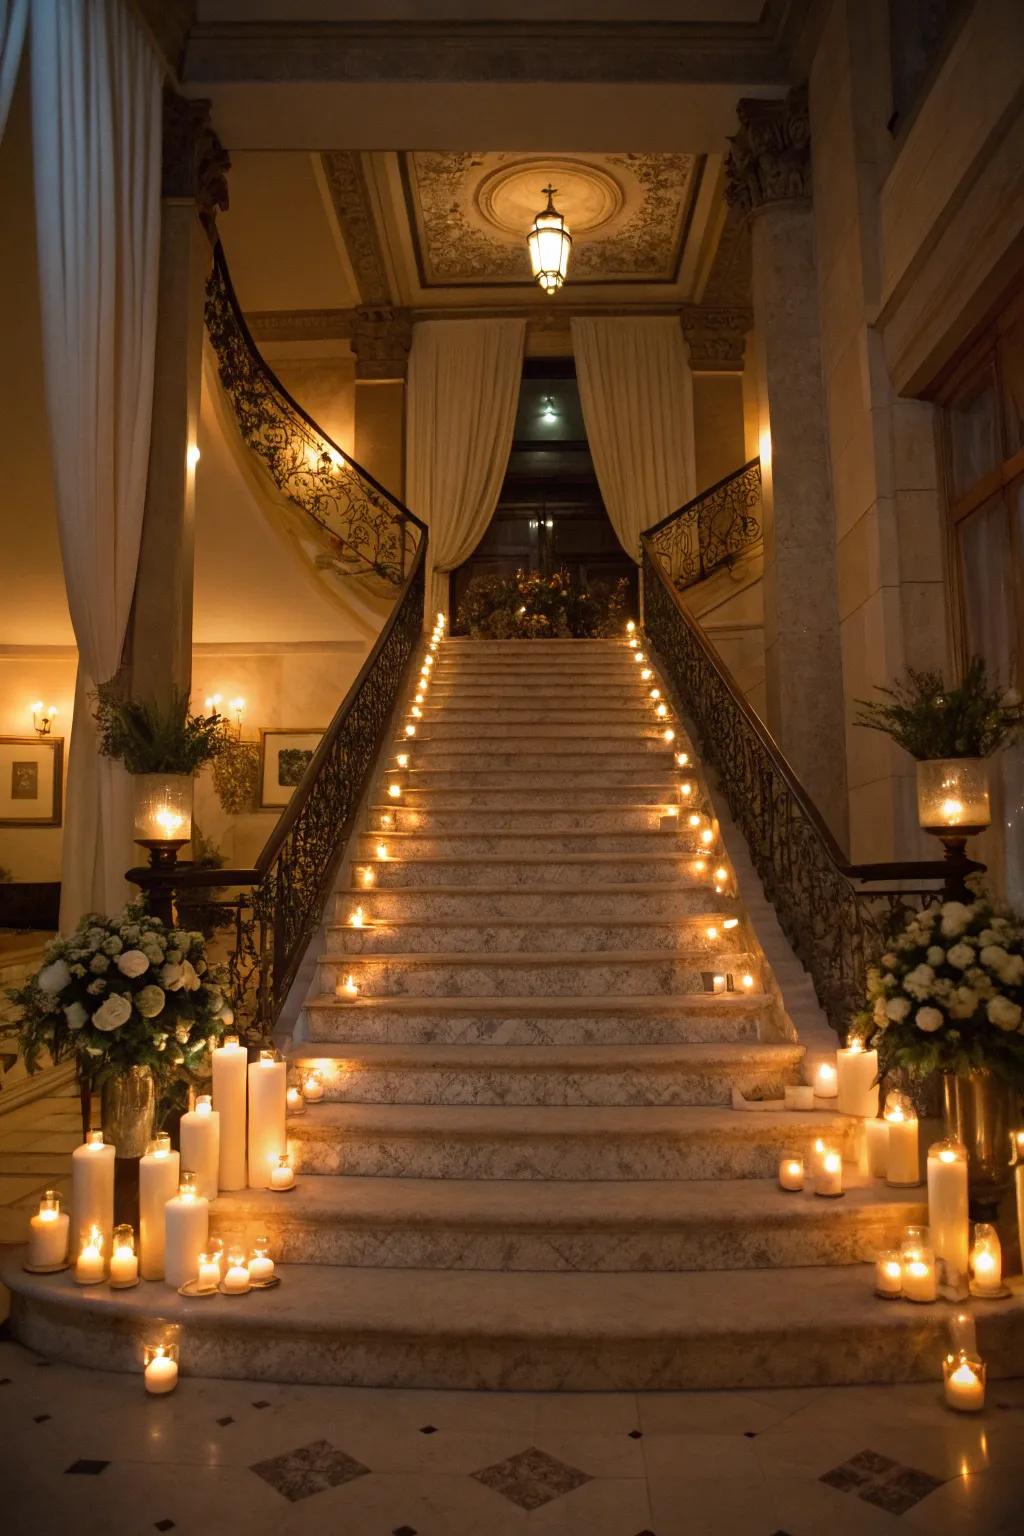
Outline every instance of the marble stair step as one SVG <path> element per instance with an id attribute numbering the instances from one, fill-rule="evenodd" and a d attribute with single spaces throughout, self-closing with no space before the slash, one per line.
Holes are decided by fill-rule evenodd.
<path id="1" fill-rule="evenodd" d="M 434 716 L 422 718 L 417 733 L 417 745 L 422 750 L 432 743 L 445 747 L 462 742 L 478 743 L 489 751 L 499 750 L 502 743 L 520 743 L 526 753 L 536 749 L 537 742 L 563 741 L 573 743 L 595 740 L 603 745 L 608 742 L 617 748 L 635 743 L 653 750 L 664 750 L 660 732 L 667 726 L 678 727 L 675 717 L 659 724 L 651 711 L 637 712 L 633 720 L 618 713 L 612 718 L 559 718 L 556 712 L 544 713 L 533 719 L 520 722 L 513 717 L 505 719 L 498 713 L 491 717 L 464 715 L 460 718 L 451 718 L 443 711 L 437 711 Z"/>
<path id="2" fill-rule="evenodd" d="M 747 1097 L 781 1098 L 784 1083 L 798 1080 L 804 1052 L 797 1044 L 748 1044 L 612 1046 L 469 1044 L 319 1044 L 311 1042 L 294 1045 L 289 1057 L 295 1084 L 313 1064 L 320 1069 L 326 1093 L 322 1103 L 448 1105 L 728 1106 L 734 1085 Z M 307 1112 L 315 1117 L 321 1106 L 309 1105 Z"/>
<path id="3" fill-rule="evenodd" d="M 829 1113 L 737 1112 L 715 1107 L 443 1106 L 325 1103 L 288 1122 L 288 1141 L 297 1173 L 381 1177 L 542 1180 L 768 1179 L 776 1175 L 780 1157 L 791 1153 L 809 1158 L 816 1138 L 823 1137 L 855 1159 L 859 1122 Z"/>
<path id="4" fill-rule="evenodd" d="M 598 785 L 573 791 L 556 782 L 541 785 L 531 782 L 529 787 L 462 787 L 444 782 L 422 785 L 415 770 L 387 769 L 380 791 L 386 795 L 386 784 L 395 779 L 403 790 L 398 804 L 405 809 L 426 812 L 474 811 L 480 813 L 531 812 L 613 813 L 626 815 L 660 813 L 664 806 L 680 802 L 678 785 L 684 776 L 645 785 Z M 374 809 L 394 809 L 389 800 Z"/>
<path id="5" fill-rule="evenodd" d="M 355 927 L 350 921 L 327 926 L 327 958 L 369 956 L 377 953 L 423 955 L 435 952 L 483 952 L 496 956 L 544 952 L 567 954 L 638 951 L 707 956 L 707 965 L 714 969 L 722 939 L 735 943 L 743 928 L 723 929 L 723 922 L 738 922 L 728 908 L 674 920 L 638 919 L 632 922 L 566 922 L 555 918 L 512 923 L 483 919 L 459 922 L 435 917 L 427 923 L 370 916 L 365 903 L 363 924 Z"/>
<path id="6" fill-rule="evenodd" d="M 321 1042 L 355 1043 L 390 1042 L 487 1043 L 517 1045 L 722 1043 L 776 1038 L 777 1032 L 775 1001 L 764 993 L 707 994 L 570 998 L 540 997 L 418 997 L 360 998 L 354 1003 L 342 1003 L 332 993 L 309 997 L 303 1005 L 308 1036 L 302 1048 Z"/>
<path id="7" fill-rule="evenodd" d="M 604 856 L 621 854 L 631 856 L 656 855 L 669 851 L 680 859 L 700 857 L 704 847 L 698 830 L 684 826 L 678 831 L 642 829 L 598 832 L 562 831 L 546 834 L 540 830 L 473 832 L 440 832 L 433 834 L 425 831 L 379 830 L 358 833 L 353 856 L 360 860 L 378 856 L 377 848 L 384 843 L 389 857 L 406 860 L 419 859 L 461 859 L 477 855 L 513 859 L 523 856 L 573 855 L 580 852 Z"/>
<path id="8" fill-rule="evenodd" d="M 636 855 L 588 853 L 528 856 L 524 853 L 512 858 L 479 855 L 463 858 L 360 859 L 358 868 L 372 874 L 371 886 L 464 886 L 577 886 L 586 879 L 600 885 L 673 881 L 706 884 L 705 878 L 693 871 L 694 857 L 675 852 Z M 357 875 L 357 884 L 362 883 L 363 875 Z M 710 851 L 709 861 L 716 856 Z"/>
<path id="9" fill-rule="evenodd" d="M 661 739 L 637 737 L 616 744 L 613 752 L 596 753 L 581 739 L 577 741 L 578 751 L 570 741 L 566 750 L 558 750 L 560 738 L 522 742 L 518 751 L 511 739 L 497 739 L 482 743 L 468 739 L 395 741 L 395 753 L 408 746 L 415 747 L 417 768 L 454 775 L 461 771 L 513 772 L 523 775 L 538 772 L 569 785 L 579 781 L 571 776 L 580 772 L 589 776 L 584 782 L 614 782 L 612 774 L 630 770 L 639 777 L 634 782 L 650 782 L 652 774 L 672 773 L 672 758 Z"/>
<path id="10" fill-rule="evenodd" d="M 774 1180 L 721 1180 L 573 1183 L 374 1179 L 321 1176 L 302 1179 L 287 1203 L 268 1190 L 221 1195 L 211 1208 L 211 1229 L 226 1245 L 249 1249 L 264 1235 L 278 1263 L 465 1271 L 583 1273 L 726 1271 L 813 1265 L 862 1264 L 872 1260 L 877 1249 L 897 1245 L 905 1226 L 927 1223 L 927 1206 L 917 1191 L 892 1191 L 849 1170 L 852 1182 L 841 1203 L 781 1192 Z"/>
<path id="11" fill-rule="evenodd" d="M 336 926 L 347 925 L 352 912 L 361 905 L 368 921 L 421 923 L 504 922 L 514 923 L 528 920 L 539 928 L 551 922 L 629 923 L 647 920 L 662 922 L 687 920 L 716 912 L 724 916 L 735 904 L 715 894 L 707 877 L 702 884 L 694 877 L 686 884 L 671 878 L 663 883 L 615 885 L 591 883 L 553 887 L 478 886 L 467 889 L 464 884 L 431 888 L 420 886 L 365 887 L 357 884 L 336 893 L 327 917 Z"/>
<path id="12" fill-rule="evenodd" d="M 738 990 L 749 976 L 749 990 L 759 990 L 756 968 L 748 950 L 722 948 L 716 955 L 660 952 L 522 953 L 511 955 L 465 952 L 321 957 L 317 963 L 321 991 L 330 992 L 351 973 L 362 996 L 559 996 L 680 995 L 706 992 L 703 976 L 713 973 L 732 973 Z"/>
<path id="13" fill-rule="evenodd" d="M 570 796 L 562 795 L 562 807 L 501 807 L 496 805 L 466 808 L 441 804 L 408 804 L 409 797 L 404 793 L 388 799 L 370 808 L 370 826 L 376 829 L 385 817 L 384 825 L 400 832 L 438 834 L 445 833 L 476 834 L 494 832 L 522 833 L 529 832 L 552 834 L 562 832 L 596 834 L 645 832 L 664 836 L 660 821 L 670 805 L 680 811 L 679 798 L 667 798 L 647 805 L 582 807 L 573 804 Z M 688 802 L 677 818 L 681 831 L 687 831 Z M 693 813 L 699 813 L 699 802 L 695 802 Z"/>
<path id="14" fill-rule="evenodd" d="M 564 730 L 571 726 L 636 728 L 656 724 L 655 708 L 641 695 L 627 702 L 612 704 L 583 702 L 570 695 L 563 700 L 544 703 L 525 700 L 520 704 L 500 699 L 490 706 L 460 702 L 457 697 L 447 702 L 428 696 L 420 706 L 424 723 L 434 733 L 455 726 L 475 725 L 485 734 L 497 727 L 519 727 L 524 734 L 530 734 L 536 725 Z"/>
<path id="15" fill-rule="evenodd" d="M 71 1271 L 49 1277 L 23 1273 L 24 1250 L 14 1246 L 0 1258 L 0 1278 L 12 1290 L 11 1334 L 44 1357 L 91 1369 L 117 1370 L 137 1377 L 144 1343 L 173 1328 L 184 1376 L 355 1386 L 542 1391 L 717 1390 L 935 1380 L 939 1361 L 947 1347 L 952 1305 L 881 1304 L 872 1296 L 870 1267 L 853 1265 L 659 1274 L 527 1273 L 284 1265 L 280 1288 L 239 1298 L 216 1296 L 199 1304 L 154 1281 L 129 1290 L 76 1286 Z M 997 1307 L 975 1304 L 980 1348 L 993 1379 L 1024 1375 L 1024 1285 L 1017 1279 L 1010 1300 Z"/>
<path id="16" fill-rule="evenodd" d="M 662 686 L 653 679 L 641 680 L 639 674 L 628 673 L 614 680 L 593 680 L 582 684 L 577 677 L 570 680 L 545 680 L 540 678 L 514 682 L 488 683 L 468 679 L 462 680 L 445 675 L 430 679 L 424 703 L 431 706 L 456 707 L 464 710 L 477 707 L 487 710 L 570 706 L 575 709 L 595 707 L 605 709 L 619 706 L 633 708 L 646 703 L 650 687 Z"/>
<path id="17" fill-rule="evenodd" d="M 534 787 L 540 792 L 565 794 L 577 789 L 611 794 L 617 790 L 656 786 L 660 794 L 669 794 L 677 783 L 677 770 L 668 752 L 656 761 L 646 753 L 623 758 L 619 753 L 610 764 L 605 753 L 598 760 L 592 755 L 578 756 L 575 767 L 567 767 L 562 754 L 558 768 L 551 768 L 551 754 L 544 754 L 530 766 L 511 755 L 503 766 L 494 766 L 489 756 L 486 761 L 459 754 L 456 766 L 433 766 L 429 758 L 419 758 L 413 742 L 413 767 L 405 772 L 404 783 L 410 789 L 496 793 L 508 790 L 519 793 Z M 394 758 L 393 753 L 385 767 L 385 776 L 390 775 Z M 396 746 L 396 753 L 404 749 Z"/>

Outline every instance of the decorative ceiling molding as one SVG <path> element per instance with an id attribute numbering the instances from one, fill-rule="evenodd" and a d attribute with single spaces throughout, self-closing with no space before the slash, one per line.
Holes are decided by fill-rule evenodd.
<path id="1" fill-rule="evenodd" d="M 702 158 L 678 153 L 644 153 L 552 155 L 465 151 L 403 153 L 398 157 L 420 283 L 425 290 L 533 286 L 524 236 L 547 181 L 554 181 L 558 205 L 574 235 L 569 279 L 575 283 L 616 286 L 674 284 L 677 280 Z"/>
<path id="2" fill-rule="evenodd" d="M 362 303 L 369 305 L 390 305 L 394 302 L 360 154 L 356 152 L 332 151 L 320 155 L 323 172 Z"/>
<path id="3" fill-rule="evenodd" d="M 781 203 L 808 203 L 811 195 L 810 133 L 806 85 L 792 88 L 783 100 L 743 98 L 736 108 L 741 129 L 730 140 L 732 148 L 727 158 L 725 195 L 729 205 L 748 215 L 770 205 Z"/>
<path id="4" fill-rule="evenodd" d="M 736 208 L 730 208 L 722 228 L 708 278 L 701 296 L 702 304 L 715 307 L 749 307 L 752 301 L 751 238 L 749 223 Z"/>
<path id="5" fill-rule="evenodd" d="M 230 158 L 213 129 L 210 118 L 211 102 L 205 99 L 183 97 L 167 86 L 163 94 L 162 173 L 161 194 L 166 199 L 195 200 L 200 218 L 209 231 L 214 231 L 217 210 L 226 211 L 229 205 L 227 174 L 230 168 Z"/>
<path id="6" fill-rule="evenodd" d="M 753 326 L 752 309 L 699 306 L 686 306 L 682 312 L 682 326 L 688 349 L 691 369 L 702 372 L 737 372 L 743 369 L 745 336 Z"/>
<path id="7" fill-rule="evenodd" d="M 272 342 L 351 340 L 354 311 L 349 309 L 303 309 L 247 312 L 245 318 L 253 339 L 259 342 Z"/>
<path id="8" fill-rule="evenodd" d="M 709 0 L 710 17 L 696 22 L 491 20 L 276 22 L 206 22 L 190 29 L 184 75 L 191 82 L 219 81 L 470 82 L 747 82 L 784 83 L 792 41 L 802 26 L 810 0 L 766 0 L 757 21 L 723 22 L 716 20 Z"/>

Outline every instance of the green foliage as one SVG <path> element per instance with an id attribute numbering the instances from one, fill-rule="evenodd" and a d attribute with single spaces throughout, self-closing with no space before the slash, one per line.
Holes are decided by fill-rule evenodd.
<path id="1" fill-rule="evenodd" d="M 909 670 L 893 688 L 880 688 L 876 691 L 886 696 L 885 701 L 857 701 L 862 708 L 855 724 L 884 732 L 917 760 L 986 756 L 1015 739 L 1024 724 L 1024 706 L 1017 694 L 991 685 L 983 658 L 973 656 L 959 685 L 947 689 L 939 672 Z"/>
<path id="2" fill-rule="evenodd" d="M 99 749 L 102 755 L 120 761 L 130 774 L 195 774 L 202 766 L 218 757 L 231 743 L 230 726 L 219 714 L 195 715 L 190 712 L 188 692 L 177 692 L 168 704 L 130 699 L 123 696 L 112 683 L 100 685 L 96 693 L 95 718 L 99 733 Z"/>
<path id="3" fill-rule="evenodd" d="M 236 816 L 254 811 L 258 808 L 259 792 L 259 746 L 254 742 L 232 741 L 214 762 L 213 773 L 214 788 L 223 809 L 229 815 Z"/>
<path id="4" fill-rule="evenodd" d="M 629 590 L 625 577 L 612 585 L 597 583 L 590 589 L 577 588 L 563 568 L 548 577 L 520 570 L 510 579 L 484 575 L 473 577 L 459 606 L 453 632 L 470 634 L 474 638 L 507 639 L 593 638 L 620 634 Z"/>

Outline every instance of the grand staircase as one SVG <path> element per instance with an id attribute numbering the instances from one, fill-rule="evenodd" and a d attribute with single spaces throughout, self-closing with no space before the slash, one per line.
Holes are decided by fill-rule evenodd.
<path id="1" fill-rule="evenodd" d="M 182 1325 L 184 1368 L 199 1374 L 358 1384 L 539 1389 L 738 1387 L 936 1378 L 948 1309 L 876 1302 L 866 1259 L 926 1214 L 919 1191 L 892 1192 L 857 1175 L 859 1122 L 833 1114 L 734 1109 L 733 1096 L 776 1098 L 800 1076 L 803 1053 L 759 937 L 752 928 L 695 755 L 673 710 L 662 721 L 626 641 L 490 642 L 452 639 L 439 647 L 412 738 L 404 734 L 419 662 L 324 922 L 313 983 L 290 1048 L 293 1081 L 319 1069 L 326 1094 L 288 1124 L 298 1189 L 221 1195 L 212 1222 L 227 1243 L 267 1236 L 285 1279 L 276 1292 L 190 1303 L 157 1284 L 118 1294 L 20 1276 L 14 1323 L 20 1338 L 85 1362 L 131 1368 L 156 1319 Z M 775 1179 L 782 1153 L 810 1155 L 817 1136 L 845 1149 L 848 1194 L 838 1201 L 781 1193 Z M 987 1324 L 1007 1374 L 1024 1365 L 1001 1314 Z"/>

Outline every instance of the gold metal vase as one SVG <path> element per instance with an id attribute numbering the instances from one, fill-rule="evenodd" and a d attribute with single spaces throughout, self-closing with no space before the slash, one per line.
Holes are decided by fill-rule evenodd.
<path id="1" fill-rule="evenodd" d="M 943 1075 L 943 1113 L 946 1135 L 962 1143 L 968 1151 L 968 1178 L 971 1215 L 974 1220 L 995 1221 L 1000 1201 L 1011 1181 L 1011 1133 L 1017 1118 L 1017 1091 L 1011 1084 L 985 1067 L 963 1076 Z"/>
<path id="2" fill-rule="evenodd" d="M 104 1080 L 101 1089 L 101 1120 L 105 1143 L 114 1144 L 117 1158 L 139 1158 L 144 1154 L 152 1137 L 156 1105 L 156 1086 L 151 1069 L 146 1066 L 131 1066 L 111 1075 Z"/>

